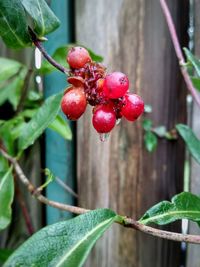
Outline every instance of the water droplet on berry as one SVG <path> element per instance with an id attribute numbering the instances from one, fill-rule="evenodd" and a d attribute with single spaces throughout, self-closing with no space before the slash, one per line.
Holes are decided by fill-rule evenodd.
<path id="1" fill-rule="evenodd" d="M 101 142 L 104 142 L 108 140 L 110 135 L 110 133 L 100 133 L 99 136 Z"/>

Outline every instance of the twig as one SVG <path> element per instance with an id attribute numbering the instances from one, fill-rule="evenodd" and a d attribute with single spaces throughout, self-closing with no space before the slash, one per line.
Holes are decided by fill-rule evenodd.
<path id="1" fill-rule="evenodd" d="M 74 192 L 71 188 L 72 187 L 70 187 L 65 183 L 58 177 L 55 177 L 55 181 L 63 188 L 69 193 L 76 198 L 78 198 L 78 194 Z"/>
<path id="2" fill-rule="evenodd" d="M 30 218 L 30 214 L 29 213 L 25 202 L 21 191 L 19 187 L 17 185 L 16 188 L 16 193 L 17 199 L 21 208 L 24 218 L 27 228 L 28 231 L 31 236 L 34 233 L 34 229 Z"/>
<path id="3" fill-rule="evenodd" d="M 24 102 L 28 93 L 29 86 L 30 80 L 33 70 L 31 69 L 29 69 L 25 77 L 24 83 L 21 94 L 21 99 L 20 97 L 19 103 L 17 107 L 16 114 L 18 114 L 23 108 Z"/>
<path id="4" fill-rule="evenodd" d="M 199 107 L 200 105 L 200 97 L 197 92 L 193 85 L 186 68 L 184 66 L 186 62 L 185 61 L 180 45 L 177 35 L 174 23 L 170 12 L 167 4 L 165 0 L 160 0 L 160 3 L 166 20 L 169 30 L 174 47 L 177 57 L 178 58 L 181 71 L 182 74 L 188 89 L 196 102 L 198 105 Z"/>
<path id="5" fill-rule="evenodd" d="M 5 158 L 12 164 L 18 177 L 22 183 L 26 186 L 29 192 L 41 202 L 43 203 L 59 209 L 62 210 L 74 213 L 75 214 L 82 214 L 87 212 L 90 211 L 90 210 L 75 206 L 73 206 L 53 201 L 45 197 L 39 192 L 37 190 L 31 183 L 25 175 L 22 170 L 16 159 L 7 154 L 3 149 L 0 149 L 0 151 Z M 163 230 L 157 229 L 144 225 L 133 219 L 132 218 L 124 217 L 122 222 L 120 224 L 126 227 L 132 228 L 148 234 L 154 236 L 158 237 L 175 241 L 191 243 L 200 244 L 200 236 L 194 235 L 188 235 L 165 231 Z"/>
<path id="6" fill-rule="evenodd" d="M 31 36 L 33 42 L 35 46 L 39 49 L 42 54 L 51 65 L 52 65 L 60 71 L 66 74 L 68 74 L 69 70 L 64 67 L 54 60 L 47 52 L 41 44 L 41 43 L 38 39 L 34 32 L 33 32 L 31 28 L 29 28 L 29 32 Z"/>

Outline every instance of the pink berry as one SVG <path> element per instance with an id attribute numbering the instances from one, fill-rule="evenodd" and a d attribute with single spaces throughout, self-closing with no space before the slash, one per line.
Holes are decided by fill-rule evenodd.
<path id="1" fill-rule="evenodd" d="M 68 119 L 73 120 L 77 120 L 84 112 L 86 108 L 87 104 L 86 97 L 84 91 L 85 90 L 81 87 L 74 87 L 72 86 L 64 95 L 61 102 L 61 108 L 63 112 L 67 117 Z"/>
<path id="2" fill-rule="evenodd" d="M 135 121 L 144 111 L 144 103 L 140 96 L 139 96 L 135 94 L 128 94 L 126 95 L 125 96 L 125 102 L 126 104 L 122 107 L 121 112 L 121 113 L 127 120 L 131 121 Z"/>
<path id="3" fill-rule="evenodd" d="M 95 111 L 94 112 L 92 122 L 94 127 L 98 133 L 107 133 L 111 131 L 114 127 L 116 122 L 116 116 L 114 111 L 111 107 L 103 105 L 98 107 L 97 107 Z"/>
<path id="4" fill-rule="evenodd" d="M 119 98 L 125 95 L 129 87 L 129 82 L 128 77 L 124 74 L 120 72 L 114 72 L 110 74 L 108 74 L 105 78 L 105 80 L 103 86 L 104 93 L 108 98 L 115 99 Z"/>
<path id="5" fill-rule="evenodd" d="M 67 61 L 71 68 L 78 69 L 84 67 L 85 64 L 89 62 L 91 62 L 91 58 L 88 52 L 85 48 L 81 47 L 72 47 L 69 51 L 67 57 Z"/>

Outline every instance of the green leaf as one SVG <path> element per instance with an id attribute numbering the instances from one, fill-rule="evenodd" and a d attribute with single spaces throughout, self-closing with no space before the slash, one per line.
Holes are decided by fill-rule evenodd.
<path id="1" fill-rule="evenodd" d="M 152 124 L 153 124 L 152 120 L 148 119 L 144 119 L 142 123 L 142 126 L 144 130 L 149 131 L 152 129 Z"/>
<path id="2" fill-rule="evenodd" d="M 9 224 L 10 223 L 12 214 L 11 205 L 13 201 L 14 193 L 14 183 L 12 173 L 12 168 L 9 168 L 5 173 L 4 175 L 0 177 L 0 230 L 2 230 L 6 228 Z"/>
<path id="3" fill-rule="evenodd" d="M 7 249 L 0 249 L 0 263 L 4 263 L 9 257 L 13 252 L 13 250 Z"/>
<path id="4" fill-rule="evenodd" d="M 19 146 L 18 144 L 19 151 L 21 151 L 25 149 L 29 146 L 33 144 L 35 141 L 44 131 L 55 118 L 59 112 L 61 99 L 63 95 L 63 93 L 59 93 L 48 98 L 44 103 L 38 110 L 34 115 L 31 120 L 27 123 L 23 130 L 19 139 Z"/>
<path id="5" fill-rule="evenodd" d="M 107 209 L 100 209 L 98 210 L 91 211 L 67 221 L 60 222 L 44 228 L 35 234 L 30 238 L 20 247 L 14 252 L 5 264 L 4 267 L 19 266 L 23 267 L 34 266 L 47 267 L 45 266 L 63 267 L 67 266 L 72 267 L 82 267 L 91 249 L 95 243 L 117 218 L 116 214 L 112 211 Z"/>
<path id="6" fill-rule="evenodd" d="M 200 91 L 200 79 L 196 77 L 190 77 L 192 81 L 194 87 L 199 91 Z"/>
<path id="7" fill-rule="evenodd" d="M 28 27 L 25 10 L 21 2 L 21 0 L 1 0 L 0 3 L 0 35 L 7 46 L 11 47 L 12 48 L 19 48 L 31 45 L 31 42 L 30 37 L 28 31 Z"/>
<path id="8" fill-rule="evenodd" d="M 185 142 L 189 151 L 196 161 L 200 164 L 200 140 L 196 137 L 191 128 L 186 125 L 182 124 L 178 124 L 177 126 L 176 124 L 176 128 L 181 136 Z"/>
<path id="9" fill-rule="evenodd" d="M 6 80 L 10 78 L 19 72 L 20 68 L 23 66 L 20 62 L 6 58 L 0 57 L 0 64 L 1 68 L 0 75 L 0 80 L 1 82 Z M 2 87 L 1 84 L 0 87 Z"/>
<path id="10" fill-rule="evenodd" d="M 20 72 L 15 78 L 8 80 L 6 85 L 2 88 L 0 88 L 0 105 L 1 105 L 6 101 L 8 100 L 12 105 L 15 111 L 16 109 L 20 99 L 21 94 L 21 90 L 23 86 L 24 82 L 24 79 L 26 74 L 26 70 L 24 69 L 20 71 Z"/>
<path id="11" fill-rule="evenodd" d="M 152 152 L 156 149 L 157 145 L 157 138 L 155 134 L 150 131 L 147 131 L 144 136 L 145 148 L 146 146 L 147 151 Z"/>
<path id="12" fill-rule="evenodd" d="M 89 48 L 85 47 L 88 51 L 90 55 L 90 56 L 92 59 L 92 60 L 100 63 L 104 61 L 103 60 L 104 58 L 102 56 L 98 55 L 95 53 Z"/>
<path id="13" fill-rule="evenodd" d="M 198 76 L 200 77 L 200 61 L 186 48 L 184 48 L 184 51 L 186 55 L 188 62 L 190 62 L 193 66 Z"/>
<path id="14" fill-rule="evenodd" d="M 181 219 L 187 219 L 191 220 L 195 222 L 200 222 L 200 199 L 199 197 L 188 192 L 182 192 L 172 198 L 171 202 L 167 201 L 163 201 L 157 204 L 148 210 L 142 217 L 139 221 L 139 222 L 144 224 L 155 223 L 161 225 L 167 224 Z"/>
<path id="15" fill-rule="evenodd" d="M 34 22 L 34 30 L 37 35 L 42 37 L 43 36 L 53 31 L 58 27 L 59 27 L 60 23 L 58 19 L 52 11 L 47 4 L 45 0 L 21 0 L 21 2 L 28 14 L 30 15 Z"/>
<path id="16" fill-rule="evenodd" d="M 48 127 L 49 128 L 53 130 L 59 134 L 65 139 L 70 140 L 72 139 L 72 134 L 71 129 L 67 121 L 63 119 L 60 115 L 57 115 L 55 119 Z"/>
<path id="17" fill-rule="evenodd" d="M 38 192 L 42 191 L 44 188 L 48 186 L 48 184 L 52 182 L 53 180 L 54 182 L 55 176 L 48 168 L 45 168 L 44 172 L 47 177 L 47 178 L 44 184 L 43 184 L 39 187 L 37 189 Z"/>
<path id="18" fill-rule="evenodd" d="M 69 68 L 69 66 L 66 61 L 66 57 L 68 53 L 68 52 L 73 46 L 77 46 L 77 44 L 70 44 L 68 45 L 64 45 L 56 49 L 52 56 L 55 61 L 56 61 L 63 66 L 67 68 Z M 58 70 L 53 66 L 46 60 L 42 62 L 42 64 L 41 68 L 37 71 L 41 74 L 48 74 L 52 72 L 53 71 Z M 100 56 L 96 54 L 91 50 L 85 47 L 88 51 L 89 52 L 91 57 L 93 61 L 102 62 L 103 60 L 104 59 Z"/>

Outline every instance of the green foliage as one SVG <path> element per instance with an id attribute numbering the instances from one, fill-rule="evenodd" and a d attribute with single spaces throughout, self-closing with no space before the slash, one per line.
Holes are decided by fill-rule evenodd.
<path id="1" fill-rule="evenodd" d="M 200 61 L 186 48 L 184 48 L 184 51 L 186 55 L 188 63 L 192 64 L 192 66 L 193 66 L 195 70 L 197 75 L 200 77 Z"/>
<path id="2" fill-rule="evenodd" d="M 7 164 L 6 165 L 5 162 L 3 164 L 5 168 L 3 169 L 1 169 L 0 176 L 0 231 L 6 228 L 9 224 L 10 223 L 12 214 L 11 205 L 13 201 L 14 193 L 14 183 L 12 173 L 12 168 L 8 168 Z M 1 156 L 0 157 L 0 161 L 4 161 Z"/>
<path id="3" fill-rule="evenodd" d="M 20 247 L 15 251 L 4 265 L 4 267 L 19 266 L 23 267 L 32 266 L 37 266 L 44 267 L 48 266 L 61 267 L 67 266 L 74 267 L 81 267 L 85 261 L 88 254 L 95 243 L 112 224 L 118 217 L 113 211 L 106 209 L 100 209 L 89 212 L 66 221 L 61 222 L 45 227 L 30 238 Z"/>
<path id="4" fill-rule="evenodd" d="M 32 118 L 25 126 L 22 130 L 19 140 L 19 144 L 18 145 L 19 151 L 22 151 L 34 143 L 36 139 L 40 136 L 49 125 L 56 117 L 58 113 L 60 108 L 60 104 L 63 93 L 59 93 L 48 98 L 44 103 L 37 111 L 33 116 Z"/>
<path id="5" fill-rule="evenodd" d="M 32 45 L 31 44 L 31 36 L 30 38 L 28 27 L 30 27 L 27 17 L 29 15 L 30 20 L 33 21 L 33 29 L 38 36 L 39 37 L 43 37 L 44 35 L 53 31 L 59 26 L 59 21 L 58 19 L 51 10 L 46 3 L 45 0 L 28 0 L 30 1 L 24 0 L 0 0 L 0 35 L 6 44 L 8 46 L 12 48 L 20 48 Z"/>
<path id="6" fill-rule="evenodd" d="M 21 0 L 1 0 L 0 3 L 0 35 L 7 46 L 11 47 L 12 48 L 19 48 L 23 47 L 28 46 L 31 44 L 30 37 L 28 31 L 28 26 L 25 11 L 21 2 Z"/>
<path id="7" fill-rule="evenodd" d="M 53 130 L 59 134 L 65 139 L 67 140 L 71 140 L 72 138 L 72 132 L 70 127 L 66 120 L 65 120 L 59 115 L 57 115 L 55 119 L 48 127 L 49 128 Z"/>
<path id="8" fill-rule="evenodd" d="M 189 151 L 195 160 L 199 163 L 200 163 L 200 140 L 196 137 L 191 128 L 186 125 L 182 124 L 178 124 L 177 126 L 176 124 L 176 128 L 181 136 L 185 142 Z"/>
<path id="9" fill-rule="evenodd" d="M 194 72 L 195 73 L 191 74 L 195 76 L 190 76 L 191 79 L 194 87 L 199 91 L 200 91 L 200 60 L 195 57 L 187 48 L 184 48 L 184 50 L 187 60 L 187 65 L 192 66 L 194 71 Z M 191 72 L 188 67 L 188 71 L 189 73 Z"/>
<path id="10" fill-rule="evenodd" d="M 153 132 L 149 131 L 146 131 L 146 132 L 144 136 L 144 140 L 145 146 L 147 150 L 147 151 L 152 152 L 156 149 L 158 141 L 156 136 Z"/>
<path id="11" fill-rule="evenodd" d="M 59 27 L 60 23 L 58 19 L 52 11 L 48 6 L 45 0 L 28 0 L 30 1 L 25 0 L 21 0 L 23 6 L 29 15 L 33 20 L 34 24 L 34 31 L 37 35 L 42 37 L 47 34 L 53 31 L 58 27 Z"/>
<path id="12" fill-rule="evenodd" d="M 199 197 L 188 192 L 184 192 L 177 195 L 172 198 L 171 202 L 167 201 L 163 201 L 157 204 L 148 210 L 142 217 L 139 222 L 144 224 L 155 223 L 161 225 L 167 224 L 181 219 L 188 219 L 198 223 L 200 222 L 200 199 Z"/>
<path id="13" fill-rule="evenodd" d="M 64 45 L 56 49 L 52 56 L 54 60 L 56 60 L 58 63 L 67 68 L 69 68 L 69 66 L 66 61 L 66 56 L 68 52 L 72 47 L 76 45 L 77 44 L 71 44 L 67 45 Z M 47 61 L 46 60 L 42 62 L 42 65 L 40 69 L 38 70 L 40 74 L 48 74 L 52 72 L 58 70 Z M 89 52 L 92 59 L 93 60 L 98 62 L 102 62 L 103 60 L 104 59 L 100 56 L 96 54 L 90 49 L 87 48 L 87 49 Z"/>
<path id="14" fill-rule="evenodd" d="M 13 252 L 13 250 L 7 249 L 0 249 L 0 264 L 3 264 Z"/>
<path id="15" fill-rule="evenodd" d="M 1 69 L 0 76 L 1 88 L 3 83 L 2 82 L 10 78 L 15 75 L 19 72 L 20 68 L 24 67 L 23 66 L 20 62 L 13 60 L 1 57 L 0 58 L 0 63 Z"/>

